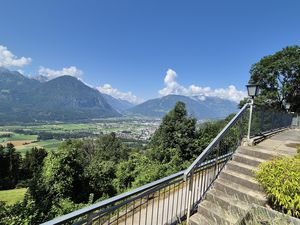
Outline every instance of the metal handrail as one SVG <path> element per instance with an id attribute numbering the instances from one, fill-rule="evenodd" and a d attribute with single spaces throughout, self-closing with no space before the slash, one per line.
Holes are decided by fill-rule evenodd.
<path id="1" fill-rule="evenodd" d="M 183 170 L 179 172 L 163 178 L 142 186 L 130 191 L 121 194 L 94 204 L 72 212 L 62 216 L 58 217 L 46 222 L 41 224 L 42 225 L 54 225 L 63 224 L 70 221 L 88 214 L 100 209 L 104 207 L 120 201 L 124 200 L 128 198 L 144 192 L 146 191 L 153 190 L 159 185 L 162 185 L 177 178 L 178 178 L 183 181 L 184 173 L 187 170 Z M 219 157 L 218 158 L 209 160 L 202 163 L 198 165 L 195 169 L 197 169 L 211 165 L 214 165 L 216 161 L 221 161 L 226 159 L 227 158 L 231 157 L 232 153 L 230 153 Z"/>
<path id="2" fill-rule="evenodd" d="M 184 172 L 184 180 L 187 180 L 188 175 L 190 174 L 197 165 L 202 163 L 205 159 L 208 154 L 215 148 L 222 139 L 227 132 L 238 120 L 246 111 L 247 109 L 250 105 L 249 103 L 246 103 L 241 109 L 232 119 L 222 130 L 214 139 L 205 149 Z"/>
<path id="3" fill-rule="evenodd" d="M 183 175 L 185 170 L 183 170 L 179 172 L 155 181 L 142 186 L 130 191 L 121 194 L 102 201 L 94 204 L 72 212 L 68 214 L 58 217 L 50 221 L 46 222 L 40 225 L 48 225 L 61 224 L 77 218 L 92 212 L 106 206 L 125 199 L 132 196 L 136 195 L 152 188 L 160 184 L 162 184 L 179 177 Z"/>

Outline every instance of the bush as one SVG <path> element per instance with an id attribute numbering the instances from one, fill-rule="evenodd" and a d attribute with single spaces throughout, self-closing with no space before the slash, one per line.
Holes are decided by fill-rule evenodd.
<path id="1" fill-rule="evenodd" d="M 259 167 L 259 169 L 256 174 L 257 179 L 261 184 L 265 190 L 268 196 L 270 202 L 274 209 L 281 211 L 293 216 L 300 218 L 300 158 L 298 157 L 290 158 L 292 157 L 287 157 L 283 158 L 279 158 L 269 162 L 262 163 Z"/>

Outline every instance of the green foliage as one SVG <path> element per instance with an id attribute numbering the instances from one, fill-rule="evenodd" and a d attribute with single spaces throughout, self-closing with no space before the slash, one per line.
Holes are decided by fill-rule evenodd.
<path id="1" fill-rule="evenodd" d="M 261 94 L 256 99 L 255 104 L 263 108 L 282 109 L 282 103 L 284 99 L 291 104 L 291 111 L 300 112 L 300 46 L 291 46 L 283 49 L 275 54 L 264 57 L 260 61 L 253 65 L 250 71 L 251 76 L 250 83 L 256 83 L 260 85 L 261 90 Z"/>
<path id="2" fill-rule="evenodd" d="M 63 144 L 57 152 L 53 152 L 49 154 L 45 161 L 45 165 L 42 172 L 42 181 L 46 189 L 50 196 L 57 198 L 71 198 L 73 201 L 78 202 L 83 201 L 85 196 L 82 196 L 84 192 L 83 191 L 79 193 L 75 190 L 86 190 L 81 188 L 85 187 L 85 181 L 83 175 L 84 168 L 80 160 L 81 154 L 80 150 L 81 142 L 73 140 L 75 141 L 68 141 Z"/>
<path id="3" fill-rule="evenodd" d="M 16 151 L 13 144 L 9 143 L 8 143 L 6 147 L 0 146 L 0 189 L 9 189 L 14 188 L 17 183 L 18 182 L 20 173 L 21 157 L 20 153 L 16 152 Z"/>
<path id="4" fill-rule="evenodd" d="M 103 196 L 104 195 L 112 196 L 117 193 L 116 192 L 116 191 L 112 183 L 112 182 L 115 177 L 115 166 L 113 162 L 109 161 L 103 161 L 95 159 L 93 159 L 86 169 L 85 167 L 84 175 L 86 178 L 90 187 L 90 191 L 95 194 L 95 198 L 97 199 Z"/>
<path id="5" fill-rule="evenodd" d="M 52 205 L 51 210 L 51 214 L 55 216 L 60 216 L 87 206 L 87 204 L 77 204 L 72 201 L 71 200 L 67 198 L 68 199 L 60 199 Z"/>
<path id="6" fill-rule="evenodd" d="M 160 126 L 155 132 L 151 138 L 149 146 L 153 149 L 151 156 L 153 159 L 158 161 L 162 163 L 168 163 L 171 159 L 167 149 L 170 148 L 176 148 L 179 152 L 180 157 L 184 160 L 189 160 L 193 157 L 195 149 L 194 141 L 196 137 L 196 119 L 187 116 L 187 112 L 185 108 L 185 104 L 181 102 L 177 102 L 173 110 L 172 110 L 166 115 L 164 117 Z"/>
<path id="7" fill-rule="evenodd" d="M 293 216 L 300 217 L 300 159 L 295 157 L 293 158 L 282 158 L 276 159 L 272 161 L 264 163 L 260 165 L 259 170 L 256 174 L 257 179 L 261 183 L 265 190 L 273 207 L 279 211 L 283 211 Z"/>
<path id="8" fill-rule="evenodd" d="M 116 163 L 123 160 L 127 160 L 128 156 L 129 149 L 124 146 L 121 141 L 117 138 L 115 133 L 113 133 L 103 136 L 96 140 L 96 157 L 100 160 L 106 160 L 112 161 Z"/>
<path id="9" fill-rule="evenodd" d="M 39 173 L 42 168 L 43 164 L 43 162 L 48 153 L 47 152 L 45 149 L 39 148 L 32 148 L 31 151 L 26 152 L 25 155 L 24 159 L 22 161 L 22 178 L 24 179 L 28 179 L 32 178 L 35 173 Z"/>
<path id="10" fill-rule="evenodd" d="M 7 205 L 3 202 L 0 202 L 0 224 L 3 225 L 9 224 L 10 225 L 17 225 L 22 224 L 26 225 L 33 224 L 38 224 L 42 222 L 42 217 L 43 217 L 39 212 L 34 201 L 27 195 L 24 200 L 13 205 Z"/>

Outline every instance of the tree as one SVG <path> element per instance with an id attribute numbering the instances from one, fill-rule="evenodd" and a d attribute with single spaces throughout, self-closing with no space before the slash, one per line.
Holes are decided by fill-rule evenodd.
<path id="1" fill-rule="evenodd" d="M 35 173 L 39 173 L 42 168 L 44 160 L 44 159 L 47 155 L 47 151 L 46 150 L 42 148 L 38 148 L 34 147 L 29 152 L 28 150 L 25 154 L 25 156 L 22 162 L 22 178 L 25 179 L 29 179 L 33 177 Z"/>
<path id="2" fill-rule="evenodd" d="M 10 188 L 14 188 L 14 187 L 17 183 L 19 179 L 19 172 L 21 162 L 21 158 L 20 153 L 16 152 L 16 151 L 13 144 L 12 143 L 8 143 L 6 147 L 6 157 L 8 161 L 8 181 L 10 184 Z"/>
<path id="3" fill-rule="evenodd" d="M 255 102 L 258 106 L 262 107 L 273 108 L 280 110 L 284 101 L 291 103 L 291 111 L 300 112 L 300 46 L 291 46 L 283 49 L 275 54 L 264 57 L 258 62 L 254 64 L 251 68 L 250 72 L 251 76 L 249 83 L 256 83 L 260 85 L 261 90 L 261 94 L 257 98 Z"/>
<path id="4" fill-rule="evenodd" d="M 101 137 L 96 140 L 95 147 L 96 152 L 95 154 L 97 158 L 98 156 L 98 160 L 107 160 L 111 161 L 115 163 L 119 162 L 123 160 L 127 160 L 128 158 L 129 149 L 124 146 L 121 141 L 117 138 L 115 133 L 111 133 L 109 134 Z"/>
<path id="5" fill-rule="evenodd" d="M 46 189 L 49 194 L 50 198 L 69 198 L 77 203 L 87 200 L 89 193 L 85 190 L 89 187 L 86 185 L 86 181 L 83 176 L 84 167 L 81 162 L 81 158 L 80 147 L 82 145 L 81 141 L 77 140 L 69 141 L 62 144 L 59 149 L 55 153 L 51 152 L 47 158 L 46 158 L 42 173 L 42 182 Z"/>
<path id="6" fill-rule="evenodd" d="M 195 150 L 195 145 L 194 141 L 196 137 L 196 119 L 187 116 L 187 113 L 184 102 L 177 102 L 173 110 L 163 117 L 162 122 L 158 129 L 154 133 L 150 141 L 149 146 L 152 150 L 151 152 L 152 158 L 159 161 L 159 162 L 166 163 L 171 160 L 168 148 L 174 148 L 179 151 L 179 155 L 182 160 L 190 160 L 193 158 Z"/>

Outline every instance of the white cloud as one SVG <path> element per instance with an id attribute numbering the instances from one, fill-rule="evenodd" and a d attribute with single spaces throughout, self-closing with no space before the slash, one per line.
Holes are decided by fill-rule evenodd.
<path id="1" fill-rule="evenodd" d="M 7 47 L 0 45 L 0 67 L 21 67 L 30 63 L 32 60 L 31 58 L 21 57 L 19 58 L 16 56 L 11 52 L 7 49 Z"/>
<path id="2" fill-rule="evenodd" d="M 102 86 L 96 88 L 102 93 L 110 95 L 118 99 L 125 100 L 134 104 L 137 104 L 142 102 L 143 100 L 132 94 L 132 92 L 122 92 L 115 88 L 114 88 L 109 84 L 105 84 Z"/>
<path id="3" fill-rule="evenodd" d="M 205 97 L 218 97 L 223 99 L 227 99 L 233 101 L 238 102 L 244 98 L 245 96 L 246 98 L 246 92 L 244 91 L 237 90 L 235 86 L 233 85 L 228 86 L 227 88 L 213 89 L 209 87 L 202 87 L 194 85 L 193 84 L 187 87 L 185 87 L 179 84 L 176 80 L 177 75 L 175 71 L 171 69 L 168 69 L 166 75 L 164 79 L 165 87 L 162 89 L 158 91 L 161 96 L 165 96 L 171 94 L 175 94 L 189 96 L 199 96 L 200 101 L 201 100 L 205 100 Z"/>
<path id="4" fill-rule="evenodd" d="M 55 70 L 43 67 L 42 65 L 39 69 L 39 75 L 45 76 L 49 79 L 52 79 L 60 76 L 67 75 L 73 76 L 79 78 L 83 75 L 83 71 L 80 70 L 74 66 L 71 66 L 67 68 L 63 68 L 60 70 Z"/>

